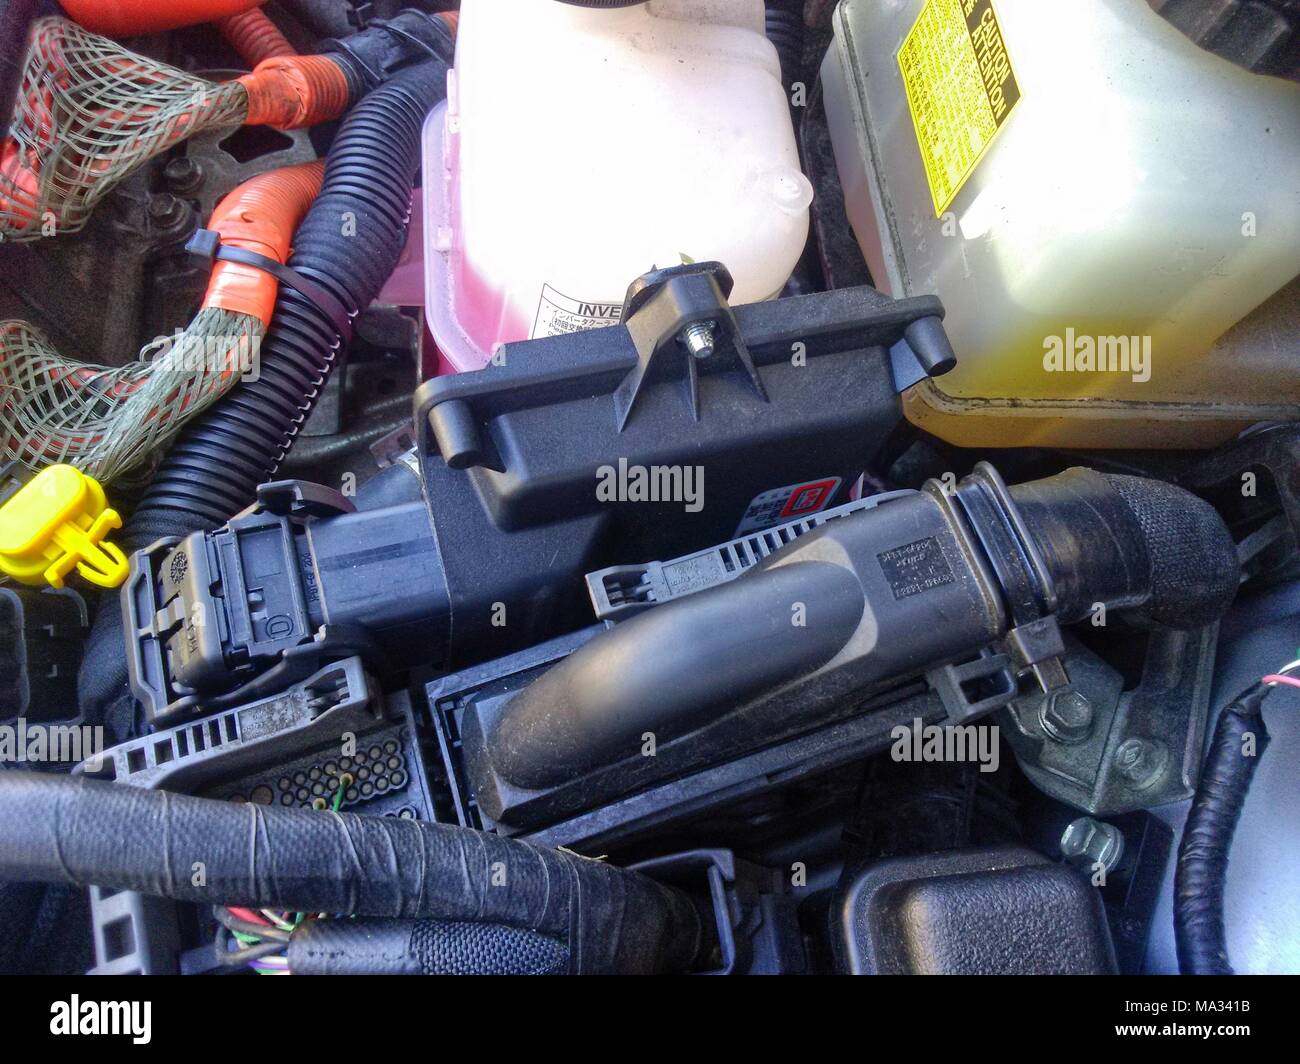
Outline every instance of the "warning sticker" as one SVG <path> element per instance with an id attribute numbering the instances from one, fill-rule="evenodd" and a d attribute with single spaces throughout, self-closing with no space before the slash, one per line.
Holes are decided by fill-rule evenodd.
<path id="1" fill-rule="evenodd" d="M 619 324 L 622 312 L 622 303 L 591 302 L 575 299 L 564 295 L 548 285 L 544 285 L 531 338 L 548 337 Z"/>
<path id="2" fill-rule="evenodd" d="M 899 63 L 937 217 L 947 210 L 1013 111 L 1021 96 L 992 0 L 928 0 L 898 53 Z"/>
<path id="3" fill-rule="evenodd" d="M 777 525 L 794 521 L 820 512 L 827 507 L 841 486 L 842 480 L 837 477 L 765 491 L 758 495 L 749 505 L 735 534 L 736 538 Z"/>

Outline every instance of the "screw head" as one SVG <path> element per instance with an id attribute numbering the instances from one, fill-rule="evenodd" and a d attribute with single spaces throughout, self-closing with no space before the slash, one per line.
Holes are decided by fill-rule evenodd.
<path id="1" fill-rule="evenodd" d="M 1163 775 L 1168 759 L 1168 751 L 1161 743 L 1136 737 L 1125 740 L 1116 750 L 1114 757 L 1114 765 L 1119 774 L 1136 788 L 1141 789 L 1149 787 Z"/>
<path id="2" fill-rule="evenodd" d="M 1039 711 L 1040 722 L 1045 732 L 1053 739 L 1064 744 L 1075 744 L 1086 740 L 1091 734 L 1095 711 L 1087 697 L 1077 690 L 1067 688 L 1050 692 L 1042 701 Z"/>
<path id="3" fill-rule="evenodd" d="M 179 193 L 187 193 L 196 191 L 203 181 L 203 172 L 199 164 L 188 156 L 178 156 L 167 163 L 163 172 L 164 178 L 172 190 Z"/>
<path id="4" fill-rule="evenodd" d="M 1060 851 L 1065 859 L 1076 866 L 1091 868 L 1099 866 L 1109 873 L 1121 862 L 1124 850 L 1124 838 L 1122 832 L 1113 825 L 1087 817 L 1081 817 L 1071 822 L 1066 828 L 1060 841 Z"/>

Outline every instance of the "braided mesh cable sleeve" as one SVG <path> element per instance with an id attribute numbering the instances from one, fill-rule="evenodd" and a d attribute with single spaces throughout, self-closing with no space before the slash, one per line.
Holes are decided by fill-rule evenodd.
<path id="1" fill-rule="evenodd" d="M 210 82 L 130 52 L 111 40 L 94 35 L 65 19 L 50 16 L 34 23 L 14 115 L 0 155 L 0 240 L 29 241 L 81 229 L 98 201 L 136 167 L 204 129 L 241 126 L 248 112 L 248 95 L 241 84 Z"/>
<path id="2" fill-rule="evenodd" d="M 0 445 L 7 460 L 17 459 L 32 469 L 65 461 L 108 483 L 166 446 L 186 422 L 219 398 L 240 379 L 256 379 L 264 327 L 256 317 L 218 309 L 202 309 L 186 332 L 147 347 L 136 362 L 117 368 L 82 363 L 60 355 L 41 332 L 22 320 L 0 322 Z"/>

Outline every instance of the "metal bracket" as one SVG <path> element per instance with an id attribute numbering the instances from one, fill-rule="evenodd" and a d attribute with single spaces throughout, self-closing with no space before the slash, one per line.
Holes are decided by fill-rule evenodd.
<path id="1" fill-rule="evenodd" d="M 717 262 L 702 262 L 656 270 L 635 280 L 627 291 L 621 323 L 625 325 L 637 351 L 638 365 L 627 375 L 613 395 L 620 433 L 625 427 L 644 386 L 656 380 L 682 377 L 686 402 L 695 421 L 700 419 L 699 377 L 702 369 L 708 372 L 743 369 L 758 396 L 767 403 L 768 395 L 727 300 L 735 283 L 724 265 Z"/>

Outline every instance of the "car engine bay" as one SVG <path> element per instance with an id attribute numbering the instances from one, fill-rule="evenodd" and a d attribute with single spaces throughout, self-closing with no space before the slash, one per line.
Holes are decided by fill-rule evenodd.
<path id="1" fill-rule="evenodd" d="M 9 116 L 0 173 L 0 973 L 27 975 L 716 974 L 1300 974 L 1300 291 L 1300 5 L 1289 0 L 223 0 L 8 0 L 0 5 L 0 104 Z"/>

